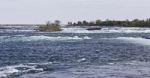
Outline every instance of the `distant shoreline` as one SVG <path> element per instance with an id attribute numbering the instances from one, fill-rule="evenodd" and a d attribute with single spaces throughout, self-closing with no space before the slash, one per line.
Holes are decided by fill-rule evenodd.
<path id="1" fill-rule="evenodd" d="M 150 28 L 150 27 L 143 27 L 139 26 L 135 27 L 131 26 L 126 26 L 126 27 L 124 26 L 64 26 L 60 28 L 114 28 L 119 27 L 128 28 L 128 27 L 135 28 Z M 22 26 L 16 25 L 18 26 L 12 25 L 14 26 L 10 26 L 6 25 L 8 26 L 0 26 L 0 29 L 4 30 L 2 29 L 6 30 L 4 29 L 19 29 L 17 30 L 24 29 L 29 29 L 34 30 L 38 28 L 40 26 L 32 26 L 34 25 L 30 26 Z"/>

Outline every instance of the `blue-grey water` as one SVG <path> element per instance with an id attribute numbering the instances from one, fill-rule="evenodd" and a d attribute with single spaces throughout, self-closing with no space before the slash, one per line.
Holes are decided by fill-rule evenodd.
<path id="1" fill-rule="evenodd" d="M 0 78 L 150 78 L 150 42 L 149 37 L 150 39 L 150 33 L 51 33 L 29 32 L 16 32 L 12 33 L 8 32 L 1 32 L 0 35 Z"/>

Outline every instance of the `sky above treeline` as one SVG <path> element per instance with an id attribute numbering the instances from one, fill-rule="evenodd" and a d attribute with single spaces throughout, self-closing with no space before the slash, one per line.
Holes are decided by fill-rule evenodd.
<path id="1" fill-rule="evenodd" d="M 13 24 L 18 23 L 23 24 L 21 23 L 33 24 L 44 23 L 49 20 L 51 21 L 58 20 L 62 21 L 62 23 L 67 23 L 67 21 L 71 21 L 86 20 L 90 21 L 98 19 L 102 19 L 103 20 L 107 19 L 118 20 L 133 19 L 137 18 L 139 19 L 143 19 L 150 18 L 150 0 L 0 0 L 0 23 L 3 24 Z"/>

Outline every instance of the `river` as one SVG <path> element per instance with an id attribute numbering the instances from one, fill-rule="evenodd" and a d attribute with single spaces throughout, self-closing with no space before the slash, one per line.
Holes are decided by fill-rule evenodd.
<path id="1" fill-rule="evenodd" d="M 85 32 L 81 29 L 82 30 L 77 29 L 75 32 L 71 30 L 66 33 L 67 29 L 63 32 L 47 33 L 49 32 L 32 32 L 30 31 L 26 32 L 20 31 L 22 32 L 0 32 L 0 78 L 150 78 L 150 36 L 149 29 L 140 29 L 138 30 L 133 28 L 129 30 L 135 32 L 128 32 L 127 30 L 123 31 L 118 29 L 119 32 L 114 32 L 114 30 L 108 33 L 108 29 L 107 32 L 91 31 Z M 76 32 L 78 33 L 72 33 Z"/>

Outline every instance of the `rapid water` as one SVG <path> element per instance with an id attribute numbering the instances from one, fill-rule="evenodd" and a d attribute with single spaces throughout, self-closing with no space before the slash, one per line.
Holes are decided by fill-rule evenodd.
<path id="1" fill-rule="evenodd" d="M 64 33 L 60 32 L 56 33 L 31 32 L 1 32 L 0 35 L 0 78 L 150 78 L 150 33 L 114 33 L 115 32 L 107 33 Z"/>

